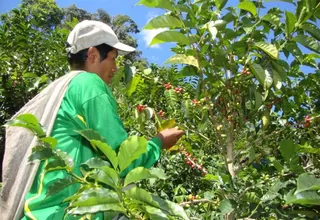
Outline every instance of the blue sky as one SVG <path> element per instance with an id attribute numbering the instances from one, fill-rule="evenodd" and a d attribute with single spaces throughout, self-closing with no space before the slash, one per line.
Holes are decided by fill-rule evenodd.
<path id="1" fill-rule="evenodd" d="M 138 49 L 143 52 L 143 57 L 146 57 L 150 63 L 156 63 L 162 65 L 168 57 L 174 54 L 170 51 L 171 44 L 166 44 L 156 45 L 153 47 L 147 47 L 153 36 L 154 36 L 161 31 L 157 30 L 148 31 L 142 30 L 143 26 L 152 18 L 157 16 L 163 14 L 163 10 L 159 9 L 148 8 L 143 6 L 136 6 L 136 3 L 140 0 L 56 0 L 57 4 L 61 7 L 67 7 L 74 4 L 79 8 L 81 8 L 89 12 L 96 12 L 96 10 L 100 8 L 105 10 L 111 15 L 125 14 L 129 16 L 136 22 L 138 26 L 141 31 L 142 32 L 133 36 L 138 40 Z M 268 8 L 273 7 L 278 7 L 283 10 L 288 10 L 294 13 L 293 9 L 294 9 L 293 5 L 289 3 L 272 0 L 268 0 L 271 1 L 263 4 Z M 21 1 L 19 0 L 0 0 L 0 13 L 6 12 L 18 6 Z M 238 4 L 239 0 L 229 0 L 228 3 L 229 6 L 234 6 Z M 262 9 L 262 14 L 266 13 L 266 9 Z"/>

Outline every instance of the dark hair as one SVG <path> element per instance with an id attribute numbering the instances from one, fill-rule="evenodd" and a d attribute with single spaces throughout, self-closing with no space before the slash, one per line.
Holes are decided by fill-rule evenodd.
<path id="1" fill-rule="evenodd" d="M 73 54 L 69 52 L 67 54 L 67 58 L 68 62 L 70 65 L 72 70 L 83 69 L 85 68 L 85 62 L 87 59 L 88 48 L 83 50 L 82 50 L 75 54 Z M 101 59 L 100 61 L 102 61 L 107 58 L 109 52 L 113 50 L 114 48 L 106 44 L 101 44 L 96 46 L 95 46 L 99 52 Z M 69 45 L 67 42 L 66 47 L 70 47 L 70 43 Z"/>

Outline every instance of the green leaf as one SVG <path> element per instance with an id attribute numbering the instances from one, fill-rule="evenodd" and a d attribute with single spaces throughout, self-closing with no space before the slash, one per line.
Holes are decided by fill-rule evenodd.
<path id="1" fill-rule="evenodd" d="M 286 20 L 286 33 L 287 37 L 289 37 L 293 30 L 294 30 L 296 21 L 296 18 L 294 14 L 288 11 L 285 12 Z"/>
<path id="2" fill-rule="evenodd" d="M 220 10 L 225 6 L 228 1 L 229 0 L 214 0 L 216 7 Z"/>
<path id="3" fill-rule="evenodd" d="M 255 90 L 254 92 L 255 98 L 255 109 L 257 110 L 261 107 L 262 103 L 262 97 L 261 93 Z"/>
<path id="4" fill-rule="evenodd" d="M 215 40 L 216 36 L 218 32 L 218 30 L 214 25 L 213 21 L 212 21 L 208 23 L 207 26 L 208 29 L 212 37 L 212 40 Z"/>
<path id="5" fill-rule="evenodd" d="M 102 204 L 119 203 L 120 203 L 120 201 L 119 197 L 115 191 L 104 188 L 92 188 L 84 191 L 80 193 L 80 197 L 74 201 L 70 203 L 70 207 L 74 207 L 93 206 Z"/>
<path id="6" fill-rule="evenodd" d="M 101 169 L 92 171 L 88 176 L 93 179 L 100 182 L 112 187 L 113 188 L 117 190 L 118 188 L 119 181 L 119 177 L 115 170 L 109 167 L 102 167 Z"/>
<path id="7" fill-rule="evenodd" d="M 28 161 L 40 160 L 44 160 L 52 157 L 55 156 L 55 155 L 52 149 L 42 146 L 36 146 L 32 148 L 32 152 L 30 156 L 28 157 Z"/>
<path id="8" fill-rule="evenodd" d="M 165 220 L 169 219 L 167 215 L 161 210 L 160 209 L 149 206 L 145 205 L 147 206 L 144 206 L 145 211 L 147 212 L 149 216 L 148 215 L 149 219 L 156 220 Z"/>
<path id="9" fill-rule="evenodd" d="M 277 180 L 277 182 L 271 186 L 267 192 L 261 199 L 262 202 L 266 202 L 272 200 L 273 200 L 277 197 L 281 195 L 277 192 L 281 189 L 284 188 L 288 185 L 288 182 L 284 183 L 279 180 Z"/>
<path id="10" fill-rule="evenodd" d="M 35 116 L 31 114 L 20 114 L 15 118 L 11 120 L 10 120 L 4 125 L 7 126 L 13 126 L 22 127 L 26 128 L 32 132 L 36 135 L 41 138 L 46 136 L 46 134 L 43 130 L 40 124 Z"/>
<path id="11" fill-rule="evenodd" d="M 98 140 L 102 142 L 106 142 L 105 138 L 103 137 L 97 132 L 91 129 L 87 129 L 83 130 L 80 131 L 78 130 L 74 132 L 78 133 L 90 142 L 92 140 Z"/>
<path id="12" fill-rule="evenodd" d="M 58 143 L 56 139 L 52 137 L 48 136 L 50 137 L 40 138 L 39 140 L 44 143 L 49 147 L 52 149 L 54 149 Z"/>
<path id="13" fill-rule="evenodd" d="M 136 72 L 136 67 L 132 66 L 130 66 L 130 65 L 126 63 L 125 65 L 124 72 L 125 80 L 125 84 L 128 85 L 132 80 L 132 79 Z"/>
<path id="14" fill-rule="evenodd" d="M 126 186 L 131 183 L 135 183 L 140 181 L 144 179 L 153 178 L 166 179 L 166 177 L 163 171 L 164 170 L 162 170 L 158 168 L 154 168 L 149 170 L 143 167 L 137 167 L 129 172 L 126 177 L 124 181 L 124 186 Z"/>
<path id="15" fill-rule="evenodd" d="M 130 189 L 126 191 L 125 190 L 125 195 L 129 198 L 133 199 L 140 203 L 143 203 L 149 206 L 160 209 L 166 213 L 164 214 L 169 214 L 169 215 L 181 217 L 183 219 L 189 219 L 181 206 L 172 202 L 164 200 L 158 197 L 151 194 L 145 190 L 140 188 L 134 187 Z"/>
<path id="16" fill-rule="evenodd" d="M 269 14 L 264 15 L 261 19 L 269 22 L 277 27 L 280 27 L 281 25 L 281 21 L 279 17 L 280 16 L 278 16 L 274 14 L 269 13 Z"/>
<path id="17" fill-rule="evenodd" d="M 309 36 L 303 35 L 299 35 L 292 39 L 295 41 L 299 43 L 309 49 L 317 53 L 320 53 L 320 47 L 318 42 L 313 38 Z"/>
<path id="18" fill-rule="evenodd" d="M 320 32 L 319 28 L 315 25 L 311 23 L 304 23 L 302 27 L 305 31 L 306 31 L 317 40 L 320 41 Z"/>
<path id="19" fill-rule="evenodd" d="M 148 143 L 146 139 L 143 137 L 133 136 L 129 136 L 120 146 L 118 155 L 120 171 L 121 172 L 129 166 L 134 160 L 138 159 L 141 155 L 147 151 L 147 147 Z"/>
<path id="20" fill-rule="evenodd" d="M 67 212 L 68 214 L 77 215 L 81 215 L 90 213 L 94 213 L 111 210 L 123 213 L 126 213 L 126 210 L 118 204 L 114 203 L 109 203 L 111 204 L 104 204 L 92 206 L 85 206 L 72 208 Z"/>
<path id="21" fill-rule="evenodd" d="M 286 202 L 286 204 L 291 204 L 310 205 L 320 205 L 320 197 L 318 193 L 313 191 L 308 191 L 302 192 L 295 194 L 294 193 L 295 190 L 293 188 L 284 198 Z"/>
<path id="22" fill-rule="evenodd" d="M 281 154 L 286 161 L 288 162 L 295 156 L 296 152 L 296 146 L 293 141 L 294 140 L 290 140 L 286 139 L 280 142 L 280 150 Z"/>
<path id="23" fill-rule="evenodd" d="M 55 160 L 49 162 L 44 168 L 45 171 L 47 172 L 55 170 L 66 170 L 70 171 L 73 170 L 68 167 L 67 166 L 64 160 L 59 159 L 55 159 Z"/>
<path id="24" fill-rule="evenodd" d="M 154 8 L 159 8 L 166 9 L 170 11 L 174 11 L 174 8 L 170 0 L 141 0 L 136 4 L 139 5 L 143 5 L 147 7 Z"/>
<path id="25" fill-rule="evenodd" d="M 65 152 L 60 150 L 61 149 L 59 149 L 55 151 L 56 155 L 55 159 L 56 157 L 59 160 L 63 160 L 65 164 L 65 169 L 70 172 L 73 170 L 74 164 L 73 158 L 70 156 Z"/>
<path id="26" fill-rule="evenodd" d="M 227 214 L 233 211 L 234 209 L 230 201 L 231 200 L 225 199 L 219 204 L 219 207 L 218 207 L 221 212 L 222 215 Z"/>
<path id="27" fill-rule="evenodd" d="M 251 70 L 255 75 L 261 85 L 263 85 L 263 86 L 265 90 L 269 89 L 272 84 L 273 81 L 271 75 L 268 71 L 263 69 L 259 64 L 253 63 L 250 67 Z"/>
<path id="28" fill-rule="evenodd" d="M 183 34 L 179 32 L 175 31 L 165 31 L 156 35 L 153 39 L 149 45 L 150 46 L 155 44 L 159 44 L 169 42 L 176 42 L 180 44 L 187 45 L 189 45 L 189 41 L 187 37 Z"/>
<path id="29" fill-rule="evenodd" d="M 150 21 L 149 22 L 143 29 L 148 30 L 152 29 L 165 28 L 179 28 L 183 26 L 182 22 L 177 18 L 170 15 L 163 15 L 155 18 Z"/>
<path id="30" fill-rule="evenodd" d="M 279 75 L 281 79 L 282 82 L 285 82 L 287 77 L 286 71 L 284 67 L 279 64 L 275 61 L 271 61 L 271 64 L 274 70 L 276 70 L 276 71 Z"/>
<path id="31" fill-rule="evenodd" d="M 272 69 L 272 75 L 274 87 L 279 90 L 281 89 L 282 85 L 281 78 L 279 74 L 276 70 Z"/>
<path id="32" fill-rule="evenodd" d="M 100 169 L 102 167 L 109 166 L 110 168 L 111 164 L 110 163 L 101 159 L 97 157 L 94 157 L 88 160 L 84 163 L 81 165 L 85 165 L 87 166 L 91 169 L 96 169 L 96 168 Z"/>
<path id="33" fill-rule="evenodd" d="M 262 41 L 258 42 L 257 42 L 253 45 L 255 46 L 262 50 L 266 53 L 272 58 L 275 59 L 279 59 L 279 52 L 277 48 L 273 45 Z"/>
<path id="34" fill-rule="evenodd" d="M 127 94 L 130 98 L 131 96 L 134 92 L 135 92 L 138 85 L 141 79 L 141 76 L 139 75 L 134 75 L 134 76 L 129 85 L 127 90 Z"/>
<path id="35" fill-rule="evenodd" d="M 308 173 L 303 173 L 298 177 L 297 184 L 297 189 L 295 193 L 296 194 L 309 190 L 312 191 L 316 190 L 320 190 L 320 179 L 318 178 L 316 178 L 312 175 Z"/>
<path id="36" fill-rule="evenodd" d="M 240 5 L 239 3 L 237 7 L 240 9 L 250 12 L 253 16 L 256 16 L 257 15 L 257 11 L 256 7 L 253 2 L 247 1 L 243 1 L 245 2 L 241 2 Z"/>
<path id="37" fill-rule="evenodd" d="M 66 178 L 62 179 L 58 179 L 54 180 L 54 182 L 49 185 L 46 193 L 46 197 L 48 197 L 59 192 L 63 190 L 69 186 L 75 183 L 79 182 L 77 179 L 72 176 L 67 176 Z"/>
<path id="38" fill-rule="evenodd" d="M 185 64 L 194 66 L 198 68 L 199 70 L 199 66 L 198 61 L 194 56 L 189 56 L 182 54 L 175 54 L 166 61 L 165 64 Z"/>
<path id="39" fill-rule="evenodd" d="M 108 158 L 112 165 L 114 169 L 117 169 L 118 165 L 118 159 L 116 153 L 112 148 L 111 146 L 110 146 L 106 143 L 102 142 L 98 140 L 91 140 L 90 143 L 95 146 L 102 152 L 103 152 L 106 157 Z"/>

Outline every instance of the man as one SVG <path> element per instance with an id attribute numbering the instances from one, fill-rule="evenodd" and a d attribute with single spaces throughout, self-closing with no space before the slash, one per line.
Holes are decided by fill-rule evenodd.
<path id="1" fill-rule="evenodd" d="M 134 51 L 135 49 L 120 42 L 111 28 L 107 25 L 98 21 L 89 21 L 87 20 L 80 23 L 73 29 L 68 38 L 68 61 L 73 71 L 78 71 L 68 84 L 58 111 L 54 119 L 54 123 L 50 134 L 58 140 L 57 148 L 65 152 L 74 159 L 74 168 L 73 172 L 80 175 L 80 164 L 95 156 L 93 149 L 84 142 L 81 136 L 74 132 L 74 130 L 80 130 L 85 128 L 89 128 L 99 132 L 116 152 L 119 146 L 128 136 L 120 119 L 117 112 L 117 104 L 108 86 L 117 69 L 116 64 L 116 59 L 118 55 L 124 55 Z M 65 210 L 67 203 L 61 202 L 66 198 L 76 193 L 78 188 L 74 185 L 68 187 L 56 194 L 46 198 L 46 194 L 47 186 L 57 179 L 69 176 L 65 171 L 61 170 L 45 172 L 44 167 L 47 161 L 40 164 L 34 179 L 32 186 L 25 197 L 24 210 L 24 219 L 63 219 Z M 161 148 L 167 149 L 173 146 L 179 139 L 183 135 L 183 131 L 175 128 L 165 130 L 161 132 L 148 142 L 147 152 L 132 163 L 126 171 L 127 172 L 136 167 L 141 166 L 148 168 L 152 166 L 159 159 Z M 103 216 L 97 215 L 98 220 Z"/>

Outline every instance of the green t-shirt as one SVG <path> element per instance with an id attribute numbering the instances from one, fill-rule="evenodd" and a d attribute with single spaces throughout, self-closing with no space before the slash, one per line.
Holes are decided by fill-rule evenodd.
<path id="1" fill-rule="evenodd" d="M 88 128 L 99 132 L 106 140 L 109 145 L 117 152 L 120 145 L 128 136 L 120 119 L 117 112 L 117 105 L 110 89 L 97 74 L 83 72 L 73 78 L 68 87 L 57 115 L 51 135 L 58 140 L 57 149 L 61 149 L 74 159 L 74 167 L 73 172 L 80 176 L 80 165 L 96 155 L 90 145 L 78 134 L 74 131 Z M 44 173 L 44 168 L 49 161 L 46 160 L 41 163 L 31 189 L 27 195 L 24 210 L 25 215 L 24 219 L 51 219 L 55 220 L 63 219 L 65 209 L 68 204 L 61 202 L 66 198 L 75 194 L 79 188 L 79 184 L 74 184 L 55 194 L 46 198 L 46 193 L 48 186 L 58 179 L 62 179 L 69 176 L 65 170 L 57 170 Z M 153 138 L 148 143 L 147 152 L 141 156 L 130 165 L 126 172 L 128 172 L 134 168 L 141 166 L 149 168 L 159 159 L 162 145 L 160 138 Z M 94 219 L 102 219 L 102 214 L 97 214 Z"/>

